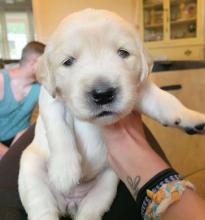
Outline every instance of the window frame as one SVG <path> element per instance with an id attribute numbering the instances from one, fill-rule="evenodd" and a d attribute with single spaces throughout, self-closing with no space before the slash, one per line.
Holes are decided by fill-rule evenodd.
<path id="1" fill-rule="evenodd" d="M 28 20 L 28 30 L 29 34 L 28 37 L 28 41 L 30 41 L 34 40 L 34 28 L 33 21 L 32 8 L 32 4 L 31 0 L 27 0 L 24 2 L 18 2 L 10 4 L 6 4 L 5 2 L 0 2 L 0 59 L 11 59 L 9 49 L 9 42 L 7 38 L 8 34 L 7 36 L 6 16 L 6 13 L 19 12 L 21 12 L 26 13 Z"/>

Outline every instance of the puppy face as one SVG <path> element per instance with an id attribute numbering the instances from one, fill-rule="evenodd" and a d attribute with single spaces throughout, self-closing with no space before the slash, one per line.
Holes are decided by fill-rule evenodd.
<path id="1" fill-rule="evenodd" d="M 148 75 L 148 64 L 141 44 L 134 29 L 127 23 L 119 17 L 110 12 L 102 10 L 87 9 L 80 12 L 75 13 L 64 20 L 50 39 L 45 52 L 40 61 L 38 72 L 38 76 L 39 80 L 51 94 L 56 96 L 61 99 L 77 119 L 98 123 L 105 124 L 114 122 L 132 111 L 136 102 L 137 96 L 137 89 L 140 83 Z"/>

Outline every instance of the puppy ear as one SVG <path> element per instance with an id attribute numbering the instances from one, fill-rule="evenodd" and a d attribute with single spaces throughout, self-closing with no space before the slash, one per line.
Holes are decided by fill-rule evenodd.
<path id="1" fill-rule="evenodd" d="M 148 77 L 149 73 L 151 73 L 153 66 L 153 60 L 151 56 L 147 51 L 147 50 L 143 48 L 142 47 L 140 51 L 141 51 L 140 57 L 141 55 L 141 70 L 140 81 L 142 81 L 146 79 Z"/>
<path id="2" fill-rule="evenodd" d="M 56 95 L 56 88 L 53 74 L 51 70 L 51 68 L 49 64 L 48 59 L 45 53 L 39 58 L 37 69 L 37 73 L 36 75 L 37 79 L 44 87 L 49 93 L 54 99 Z"/>

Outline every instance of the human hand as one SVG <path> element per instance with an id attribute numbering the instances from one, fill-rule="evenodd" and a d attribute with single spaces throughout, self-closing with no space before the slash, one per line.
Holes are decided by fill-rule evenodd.
<path id="1" fill-rule="evenodd" d="M 148 143 L 145 138 L 143 127 L 140 114 L 136 112 L 132 112 L 132 113 L 115 124 L 104 127 L 103 132 L 104 138 L 107 145 L 108 153 L 108 158 L 110 165 L 117 174 L 121 180 L 125 183 L 132 194 L 135 199 L 138 192 L 141 187 L 150 179 L 155 175 L 165 169 L 169 167 L 152 149 Z"/>

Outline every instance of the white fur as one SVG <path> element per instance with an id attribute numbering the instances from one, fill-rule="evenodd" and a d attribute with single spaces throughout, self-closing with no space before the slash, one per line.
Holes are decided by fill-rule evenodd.
<path id="1" fill-rule="evenodd" d="M 40 61 L 38 76 L 43 85 L 39 99 L 40 113 L 36 126 L 34 140 L 23 153 L 21 160 L 19 178 L 19 191 L 22 202 L 30 220 L 58 220 L 60 215 L 71 214 L 75 220 L 100 220 L 104 213 L 110 208 L 116 193 L 118 178 L 108 165 L 106 148 L 101 133 L 101 126 L 106 124 L 113 123 L 136 109 L 146 114 L 164 124 L 185 128 L 189 127 L 195 129 L 195 125 L 205 123 L 204 115 L 188 110 L 174 97 L 156 87 L 149 79 L 148 74 L 152 65 L 145 52 L 134 28 L 116 15 L 108 11 L 88 9 L 70 16 L 63 21 L 52 36 L 47 46 L 45 53 Z M 116 101 L 108 105 L 94 106 L 88 100 L 89 90 L 97 83 L 102 81 L 108 82 L 114 87 L 119 88 Z M 76 62 L 71 66 L 64 66 L 63 62 L 70 56 L 76 57 Z M 130 52 L 130 56 L 124 59 L 117 52 L 119 48 L 123 48 Z M 101 111 L 113 111 L 113 115 L 102 117 L 96 117 Z M 175 121 L 180 122 L 176 125 Z"/>

